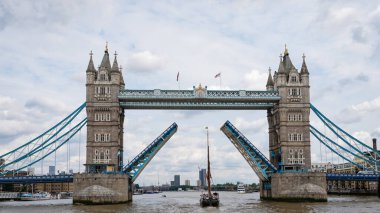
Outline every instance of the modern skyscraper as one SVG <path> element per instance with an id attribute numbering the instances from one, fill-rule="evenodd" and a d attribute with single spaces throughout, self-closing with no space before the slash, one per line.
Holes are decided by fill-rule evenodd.
<path id="1" fill-rule="evenodd" d="M 49 171 L 48 175 L 55 175 L 55 166 L 49 166 Z"/>
<path id="2" fill-rule="evenodd" d="M 180 175 L 174 175 L 174 182 L 175 186 L 180 186 Z"/>
<path id="3" fill-rule="evenodd" d="M 186 186 L 190 186 L 190 180 L 185 180 L 185 184 Z"/>
<path id="4" fill-rule="evenodd" d="M 206 186 L 206 169 L 202 169 L 200 170 L 199 171 L 199 179 L 201 182 L 201 186 Z"/>

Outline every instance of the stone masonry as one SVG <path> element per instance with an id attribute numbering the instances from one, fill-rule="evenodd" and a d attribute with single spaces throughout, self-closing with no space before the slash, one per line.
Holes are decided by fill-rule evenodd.
<path id="1" fill-rule="evenodd" d="M 281 100 L 272 109 L 268 110 L 267 115 L 269 127 L 269 154 L 271 163 L 278 169 L 278 173 L 272 175 L 269 182 L 261 183 L 262 188 L 260 192 L 261 198 L 266 199 L 285 200 L 302 201 L 306 200 L 313 201 L 327 201 L 326 180 L 326 175 L 322 173 L 314 173 L 308 172 L 311 167 L 310 134 L 309 130 L 310 126 L 310 95 L 309 74 L 304 55 L 302 66 L 300 72 L 295 68 L 289 56 L 289 53 L 285 46 L 284 56 L 280 55 L 280 63 L 278 69 L 274 74 L 273 80 L 269 69 L 269 74 L 267 84 L 267 90 L 278 90 Z"/>

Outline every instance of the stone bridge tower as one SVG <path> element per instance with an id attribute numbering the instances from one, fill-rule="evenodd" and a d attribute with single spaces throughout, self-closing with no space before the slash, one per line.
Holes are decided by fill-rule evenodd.
<path id="1" fill-rule="evenodd" d="M 280 56 L 280 62 L 278 71 L 274 73 L 273 80 L 270 72 L 267 84 L 267 90 L 277 90 L 281 98 L 278 104 L 275 104 L 274 108 L 268 111 L 270 158 L 271 163 L 275 165 L 279 169 L 283 171 L 307 171 L 311 166 L 309 121 L 310 107 L 310 95 L 309 74 L 304 55 L 302 66 L 300 72 L 295 68 L 289 56 L 288 50 L 285 48 L 284 56 Z"/>
<path id="2" fill-rule="evenodd" d="M 92 51 L 90 54 L 90 59 L 86 73 L 86 82 L 87 122 L 87 132 L 86 169 L 86 173 L 121 171 L 123 163 L 123 133 L 124 111 L 119 105 L 118 94 L 125 86 L 122 73 L 118 65 L 116 51 L 112 67 L 110 62 L 107 44 L 102 61 L 97 71 L 95 68 L 92 57 Z"/>
<path id="3" fill-rule="evenodd" d="M 267 113 L 269 128 L 269 141 L 270 161 L 280 171 L 271 175 L 269 182 L 262 183 L 263 186 L 260 191 L 261 198 L 266 199 L 302 201 L 327 201 L 326 180 L 326 175 L 322 173 L 308 172 L 311 166 L 310 135 L 309 129 L 310 125 L 309 114 L 310 116 L 310 95 L 309 74 L 304 55 L 300 73 L 294 66 L 289 56 L 288 50 L 285 48 L 284 55 L 280 57 L 280 62 L 278 70 L 274 73 L 273 80 L 270 72 L 267 83 L 267 90 L 277 90 L 281 99 Z"/>
<path id="4" fill-rule="evenodd" d="M 118 97 L 120 90 L 124 90 L 124 82 L 122 74 L 117 62 L 116 51 L 112 67 L 110 62 L 107 44 L 103 58 L 99 67 L 95 69 L 92 57 L 92 51 L 90 54 L 90 59 L 86 73 L 87 131 L 86 160 L 86 173 L 80 173 L 74 174 L 73 182 L 74 186 L 73 197 L 73 204 L 111 204 L 126 203 L 132 199 L 132 189 L 129 175 L 117 173 L 122 170 L 123 162 L 123 132 L 124 112 L 119 103 Z"/>

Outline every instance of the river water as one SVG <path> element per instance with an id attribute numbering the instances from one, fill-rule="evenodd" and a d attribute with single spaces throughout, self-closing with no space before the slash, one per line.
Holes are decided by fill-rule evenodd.
<path id="1" fill-rule="evenodd" d="M 160 194 L 154 194 L 134 195 L 132 203 L 117 205 L 106 205 L 92 206 L 72 205 L 72 199 L 58 200 L 32 201 L 26 201 L 0 202 L 0 213 L 7 212 L 47 213 L 56 212 L 70 213 L 73 212 L 83 213 L 92 212 L 106 213 L 115 212 L 144 212 L 148 213 L 155 212 L 189 212 L 193 213 L 198 212 L 333 212 L 344 213 L 353 212 L 357 213 L 362 212 L 380 212 L 380 198 L 373 196 L 329 196 L 327 203 L 294 203 L 282 202 L 260 201 L 259 197 L 259 193 L 238 194 L 237 192 L 220 192 L 220 207 L 216 208 L 212 207 L 204 208 L 200 207 L 199 202 L 200 192 L 164 192 Z M 166 197 L 161 196 L 166 194 Z"/>

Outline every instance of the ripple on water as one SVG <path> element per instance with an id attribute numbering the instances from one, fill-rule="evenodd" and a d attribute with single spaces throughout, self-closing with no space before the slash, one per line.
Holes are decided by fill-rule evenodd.
<path id="1" fill-rule="evenodd" d="M 127 204 L 90 206 L 80 205 L 72 205 L 72 200 L 68 199 L 64 200 L 32 201 L 28 202 L 19 201 L 9 202 L 0 202 L 0 212 L 16 212 L 39 213 L 63 212 L 67 213 L 74 212 L 97 212 L 101 213 L 116 212 L 124 213 L 125 212 L 140 212 L 144 213 L 159 212 L 171 213 L 172 212 L 188 212 L 192 213 L 215 212 L 307 212 L 380 212 L 380 198 L 373 196 L 329 196 L 327 203 L 296 203 L 280 202 L 260 201 L 259 197 L 259 193 L 255 193 L 239 194 L 235 192 L 220 192 L 220 208 L 201 208 L 199 205 L 200 192 L 165 192 L 166 198 L 159 194 L 150 194 L 135 196 L 133 202 Z"/>

